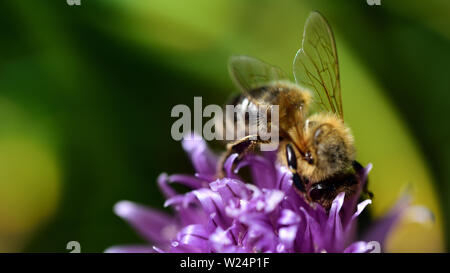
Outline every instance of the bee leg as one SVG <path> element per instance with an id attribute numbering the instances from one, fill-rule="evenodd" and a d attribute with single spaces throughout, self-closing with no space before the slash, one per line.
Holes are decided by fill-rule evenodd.
<path id="1" fill-rule="evenodd" d="M 225 176 L 225 170 L 224 166 L 226 161 L 231 154 L 237 153 L 238 155 L 232 167 L 232 171 L 234 169 L 234 165 L 240 161 L 248 152 L 256 149 L 261 144 L 271 142 L 267 140 L 262 140 L 259 136 L 255 135 L 250 135 L 231 143 L 227 144 L 227 150 L 222 156 L 219 161 L 218 168 L 219 166 L 218 175 L 220 178 Z"/>

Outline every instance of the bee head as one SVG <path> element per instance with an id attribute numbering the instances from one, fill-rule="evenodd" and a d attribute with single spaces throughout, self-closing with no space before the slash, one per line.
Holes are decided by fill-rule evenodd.
<path id="1" fill-rule="evenodd" d="M 321 115 L 313 116 L 305 123 L 305 138 L 307 143 L 302 160 L 298 162 L 300 171 L 311 177 L 312 181 L 319 181 L 345 170 L 349 168 L 354 159 L 354 155 L 353 138 L 349 130 L 342 121 L 333 115 Z"/>

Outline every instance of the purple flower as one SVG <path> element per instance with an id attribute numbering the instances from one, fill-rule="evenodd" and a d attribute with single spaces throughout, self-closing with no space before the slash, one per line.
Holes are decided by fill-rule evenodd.
<path id="1" fill-rule="evenodd" d="M 196 171 L 196 175 L 171 175 L 161 174 L 158 179 L 158 185 L 167 199 L 164 206 L 173 208 L 174 216 L 127 201 L 122 201 L 116 204 L 114 209 L 116 214 L 124 219 L 140 233 L 149 243 L 148 245 L 137 245 L 110 247 L 106 252 L 276 252 L 371 252 L 375 245 L 372 241 L 378 242 L 382 247 L 389 231 L 409 204 L 409 197 L 402 198 L 391 212 L 370 229 L 362 240 L 357 240 L 356 222 L 358 217 L 368 204 L 372 204 L 370 199 L 358 203 L 359 196 L 371 167 L 370 163 L 358 176 L 361 180 L 359 193 L 345 199 L 345 193 L 341 193 L 335 198 L 328 213 L 318 204 L 311 205 L 296 193 L 292 185 L 291 173 L 285 167 L 278 164 L 274 153 L 265 153 L 261 155 L 250 154 L 237 164 L 236 169 L 230 171 L 237 154 L 230 156 L 225 163 L 226 177 L 219 179 L 215 177 L 218 158 L 200 137 L 193 136 L 183 141 L 183 147 L 190 157 Z M 252 178 L 250 183 L 244 182 L 237 173 L 244 167 L 248 167 Z M 188 193 L 179 194 L 170 185 L 175 183 L 181 184 L 191 189 Z"/>

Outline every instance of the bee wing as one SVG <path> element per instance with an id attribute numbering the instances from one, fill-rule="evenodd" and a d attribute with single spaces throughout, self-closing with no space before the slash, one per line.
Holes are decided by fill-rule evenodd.
<path id="1" fill-rule="evenodd" d="M 296 83 L 304 88 L 315 91 L 316 95 L 314 101 L 317 110 L 333 112 L 338 115 L 343 119 L 343 112 L 341 88 L 339 77 L 340 77 L 337 52 L 333 33 L 325 18 L 320 13 L 313 11 L 309 16 L 305 24 L 302 43 L 302 48 L 299 49 L 294 59 L 293 68 Z"/>
<path id="2" fill-rule="evenodd" d="M 242 89 L 243 92 L 247 93 L 252 90 L 274 81 L 283 80 L 288 80 L 288 77 L 284 71 L 277 67 L 273 66 L 255 58 L 250 57 L 240 55 L 242 56 L 232 56 L 229 61 L 229 71 L 232 79 L 235 84 Z"/>

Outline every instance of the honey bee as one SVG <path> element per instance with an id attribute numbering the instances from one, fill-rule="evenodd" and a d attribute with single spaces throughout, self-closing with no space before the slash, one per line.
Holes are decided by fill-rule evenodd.
<path id="1" fill-rule="evenodd" d="M 249 56 L 235 56 L 230 59 L 229 68 L 232 79 L 243 92 L 231 103 L 238 106 L 241 111 L 251 111 L 260 107 L 268 109 L 275 104 L 279 106 L 279 144 L 277 154 L 279 162 L 289 168 L 296 191 L 312 203 L 316 202 L 329 211 L 334 198 L 341 192 L 345 192 L 347 198 L 357 191 L 359 185 L 358 172 L 363 168 L 355 159 L 354 139 L 351 130 L 344 122 L 344 118 L 337 51 L 333 33 L 325 18 L 319 12 L 312 12 L 306 22 L 303 35 L 302 46 L 297 52 L 293 62 L 294 83 L 289 81 L 289 77 L 279 68 Z M 249 151 L 257 148 L 265 141 L 256 136 L 246 135 L 245 137 L 227 145 L 227 151 L 221 164 L 222 171 L 225 158 L 236 152 L 240 158 Z"/>

